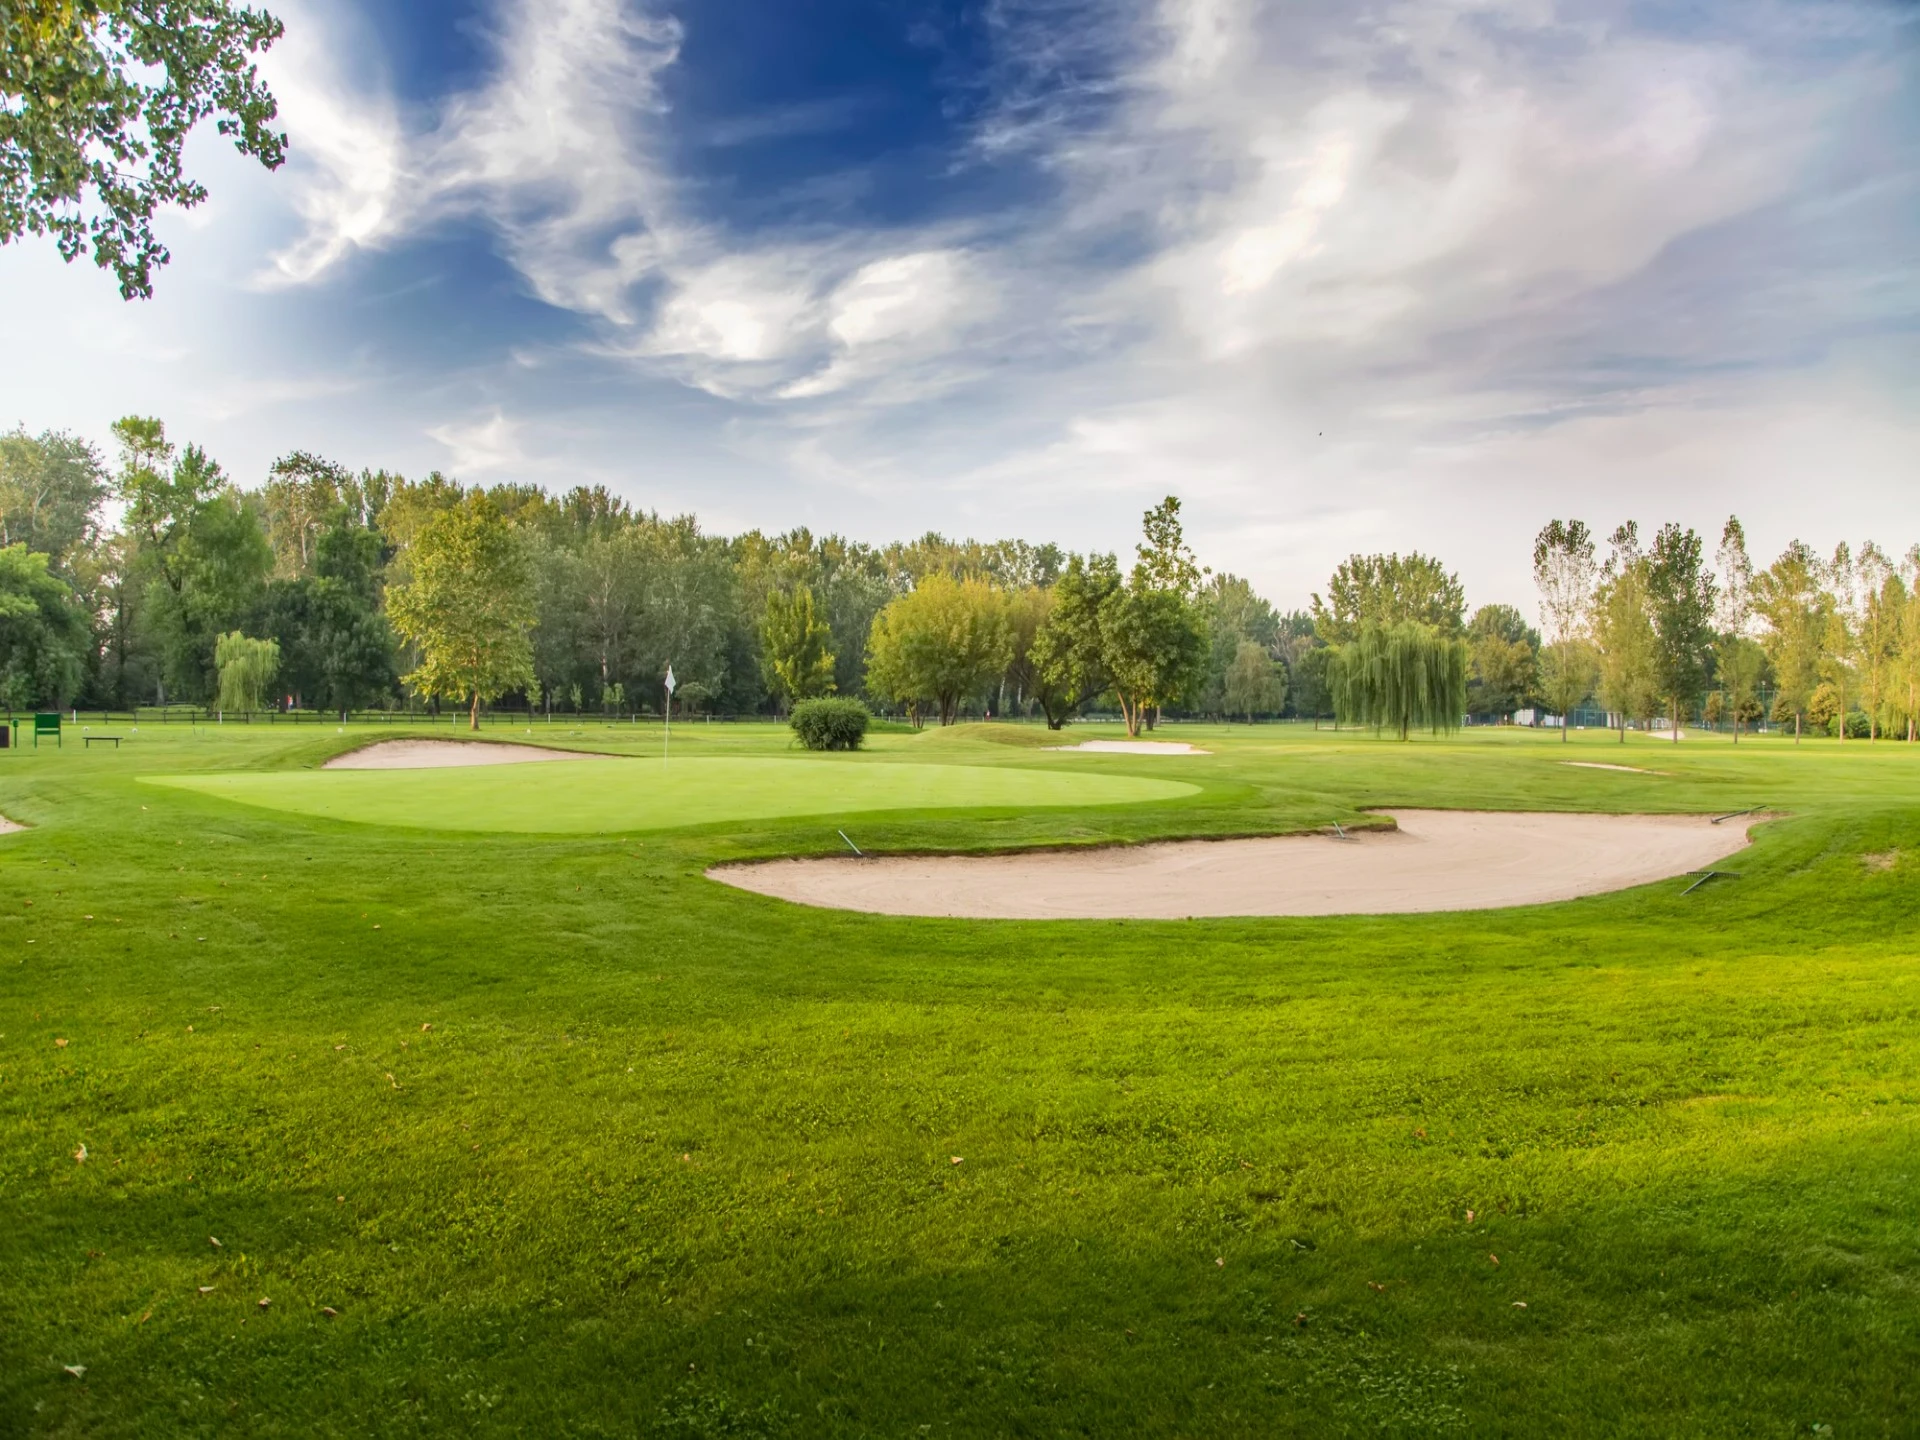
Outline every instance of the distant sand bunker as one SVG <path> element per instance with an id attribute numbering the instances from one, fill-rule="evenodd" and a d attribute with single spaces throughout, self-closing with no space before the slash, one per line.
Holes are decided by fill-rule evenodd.
<path id="1" fill-rule="evenodd" d="M 1640 767 L 1600 762 L 1574 761 L 1561 761 L 1566 765 L 1578 768 L 1586 768 L 1640 774 L 1662 774 L 1663 772 L 1647 770 Z"/>
<path id="2" fill-rule="evenodd" d="M 369 770 L 442 768 L 606 759 L 610 756 L 541 748 L 536 746 L 480 741 L 418 740 L 409 739 L 378 742 L 328 760 L 321 768 Z"/>
<path id="3" fill-rule="evenodd" d="M 0 834 L 16 833 L 23 831 L 28 827 L 9 820 L 4 816 L 0 816 Z"/>
<path id="4" fill-rule="evenodd" d="M 1212 753 L 1183 742 L 1088 740 L 1077 745 L 1045 747 L 1050 750 L 1060 752 L 1087 752 L 1144 755 L 1206 755 Z"/>
<path id="5" fill-rule="evenodd" d="M 1194 841 L 997 856 L 812 859 L 717 867 L 708 875 L 730 885 L 806 905 L 897 915 L 1016 919 L 1313 916 L 1466 910 L 1555 902 L 1630 887 L 1708 867 L 1743 847 L 1756 816 L 1715 826 L 1706 817 L 1428 811 L 1388 811 L 1400 828 L 1342 839 L 1317 835 L 1222 841 Z"/>

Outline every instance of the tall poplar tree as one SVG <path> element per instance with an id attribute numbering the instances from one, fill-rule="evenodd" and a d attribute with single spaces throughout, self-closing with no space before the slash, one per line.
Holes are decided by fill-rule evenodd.
<path id="1" fill-rule="evenodd" d="M 1692 713 L 1704 688 L 1712 631 L 1716 582 L 1704 559 L 1702 541 L 1694 531 L 1669 522 L 1660 528 L 1647 558 L 1648 611 L 1654 638 L 1651 670 L 1655 691 L 1668 705 L 1674 743 L 1678 743 L 1683 717 Z"/>

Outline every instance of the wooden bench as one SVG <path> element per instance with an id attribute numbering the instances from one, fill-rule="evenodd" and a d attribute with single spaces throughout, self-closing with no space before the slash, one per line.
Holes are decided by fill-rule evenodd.
<path id="1" fill-rule="evenodd" d="M 62 747 L 62 716 L 57 712 L 35 714 L 33 718 L 33 732 L 34 748 L 37 749 L 41 735 L 50 735 L 55 738 L 57 747 Z"/>
<path id="2" fill-rule="evenodd" d="M 123 737 L 115 735 L 88 735 L 83 736 L 83 747 L 89 747 L 94 743 L 110 743 L 117 749 L 118 745 Z"/>

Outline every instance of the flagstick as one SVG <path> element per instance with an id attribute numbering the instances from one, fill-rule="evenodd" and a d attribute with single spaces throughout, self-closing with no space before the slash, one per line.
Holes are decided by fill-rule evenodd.
<path id="1" fill-rule="evenodd" d="M 664 679 L 665 699 L 663 710 L 663 766 L 667 763 L 670 747 L 671 704 L 674 691 L 677 687 L 670 662 Z"/>

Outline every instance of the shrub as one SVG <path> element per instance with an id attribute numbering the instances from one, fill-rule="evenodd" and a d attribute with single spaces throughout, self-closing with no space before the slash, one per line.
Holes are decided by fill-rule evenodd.
<path id="1" fill-rule="evenodd" d="M 1849 712 L 1845 718 L 1845 736 L 1850 739 L 1867 739 L 1870 733 L 1868 716 L 1863 711 L 1855 710 Z M 1836 715 L 1828 722 L 1828 733 L 1837 739 L 1840 735 L 1842 723 L 1841 718 Z"/>
<path id="2" fill-rule="evenodd" d="M 854 750 L 860 748 L 871 718 L 866 706 L 857 700 L 842 698 L 822 698 L 802 701 L 793 708 L 790 717 L 790 725 L 804 746 L 811 750 Z"/>

